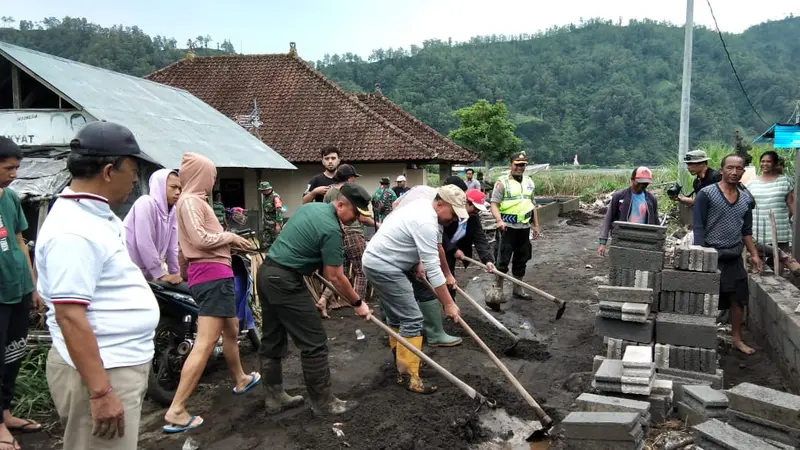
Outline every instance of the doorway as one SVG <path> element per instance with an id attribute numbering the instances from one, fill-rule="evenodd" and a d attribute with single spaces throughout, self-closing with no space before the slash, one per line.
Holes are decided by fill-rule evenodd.
<path id="1" fill-rule="evenodd" d="M 226 208 L 239 207 L 245 208 L 245 200 L 244 179 L 220 179 L 219 184 L 223 203 Z"/>

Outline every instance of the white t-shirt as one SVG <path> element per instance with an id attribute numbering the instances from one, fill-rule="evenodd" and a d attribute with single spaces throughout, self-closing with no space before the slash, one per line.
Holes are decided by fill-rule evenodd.
<path id="1" fill-rule="evenodd" d="M 86 305 L 86 316 L 96 338 L 105 369 L 134 366 L 151 362 L 154 352 L 153 337 L 159 318 L 159 306 L 142 273 L 130 258 L 125 243 L 125 232 L 121 221 L 112 211 L 104 198 L 90 194 L 75 193 L 67 187 L 53 206 L 38 235 L 35 258 L 38 277 L 37 289 L 48 307 L 47 322 L 54 346 L 64 360 L 75 368 L 56 319 L 54 305 L 69 303 Z"/>
<path id="2" fill-rule="evenodd" d="M 424 199 L 432 203 L 438 193 L 437 189 L 426 185 L 417 185 L 408 190 L 403 196 L 399 198 L 398 203 L 394 210 L 395 212 L 403 206 L 415 202 L 415 201 Z M 440 224 L 438 228 L 439 229 L 437 241 L 441 245 L 443 242 L 443 228 Z"/>

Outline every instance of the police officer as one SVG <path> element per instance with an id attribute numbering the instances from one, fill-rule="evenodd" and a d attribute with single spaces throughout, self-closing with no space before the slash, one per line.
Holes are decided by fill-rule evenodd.
<path id="1" fill-rule="evenodd" d="M 491 195 L 491 210 L 497 224 L 498 236 L 498 247 L 497 270 L 506 274 L 512 264 L 512 275 L 520 280 L 524 277 L 527 262 L 532 258 L 532 248 L 530 239 L 537 239 L 540 232 L 538 217 L 535 210 L 534 183 L 532 179 L 524 174 L 528 161 L 524 151 L 512 155 L 509 175 L 498 177 Z M 487 297 L 487 304 L 494 309 L 499 309 L 499 304 L 506 301 L 503 295 L 503 278 L 496 275 L 493 290 Z M 521 287 L 515 284 L 513 290 L 513 296 L 524 299 L 532 298 Z"/>
<path id="2" fill-rule="evenodd" d="M 275 192 L 270 183 L 266 181 L 261 181 L 258 188 L 262 195 L 261 204 L 262 220 L 261 243 L 262 248 L 267 249 L 273 244 L 282 228 L 283 220 L 282 202 L 280 196 Z"/>

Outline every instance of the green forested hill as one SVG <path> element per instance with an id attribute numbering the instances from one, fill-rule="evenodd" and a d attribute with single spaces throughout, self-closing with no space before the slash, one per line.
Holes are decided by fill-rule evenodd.
<path id="1" fill-rule="evenodd" d="M 677 148 L 683 45 L 683 28 L 653 21 L 633 21 L 624 26 L 594 19 L 579 25 L 554 28 L 535 35 L 477 37 L 464 43 L 430 40 L 408 49 L 377 49 L 365 61 L 353 54 L 327 56 L 315 65 L 347 90 L 373 91 L 376 81 L 386 96 L 445 134 L 458 124 L 451 113 L 480 99 L 505 101 L 527 150 L 534 152 L 536 162 L 569 163 L 576 152 L 581 162 L 602 165 L 658 163 L 673 159 Z M 101 27 L 80 18 L 48 18 L 40 22 L 23 21 L 12 29 L 13 18 L 2 17 L 0 40 L 140 77 L 187 55 L 173 38 L 147 35 L 137 27 Z M 768 123 L 787 120 L 800 94 L 800 17 L 756 25 L 743 33 L 723 35 L 743 83 L 757 110 Z M 752 139 L 767 127 L 748 105 L 734 77 L 716 31 L 698 27 L 695 34 L 691 121 L 691 145 L 711 140 L 731 141 L 736 128 Z M 235 52 L 228 40 L 213 45 L 210 36 L 200 35 L 190 43 L 199 56 Z"/>
<path id="2" fill-rule="evenodd" d="M 569 163 L 576 152 L 581 162 L 603 165 L 663 162 L 677 154 L 684 28 L 652 21 L 633 21 L 624 26 L 596 20 L 577 26 L 555 28 L 533 36 L 497 36 L 474 38 L 470 42 L 456 44 L 433 40 L 407 50 L 375 50 L 366 62 L 352 55 L 327 57 L 316 66 L 347 89 L 372 91 L 377 81 L 385 95 L 443 133 L 458 125 L 451 112 L 481 99 L 503 99 L 512 113 L 526 148 L 534 151 L 536 162 Z M 767 122 L 787 120 L 800 93 L 800 17 L 756 25 L 741 34 L 724 34 L 724 38 L 743 84 L 757 110 Z M 698 27 L 694 36 L 694 45 L 691 123 L 691 146 L 710 139 L 731 142 L 736 128 L 752 139 L 767 128 L 749 106 L 736 81 L 716 31 Z"/>

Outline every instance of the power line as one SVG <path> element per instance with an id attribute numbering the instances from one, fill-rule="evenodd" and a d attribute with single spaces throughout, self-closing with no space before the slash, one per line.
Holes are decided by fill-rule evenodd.
<path id="1" fill-rule="evenodd" d="M 710 0 L 706 0 L 713 18 L 717 32 L 730 65 L 743 94 L 752 110 L 765 125 L 771 125 L 767 122 L 766 122 L 754 106 L 747 93 L 744 87 L 736 69 L 732 60 L 726 44 L 717 22 Z"/>

